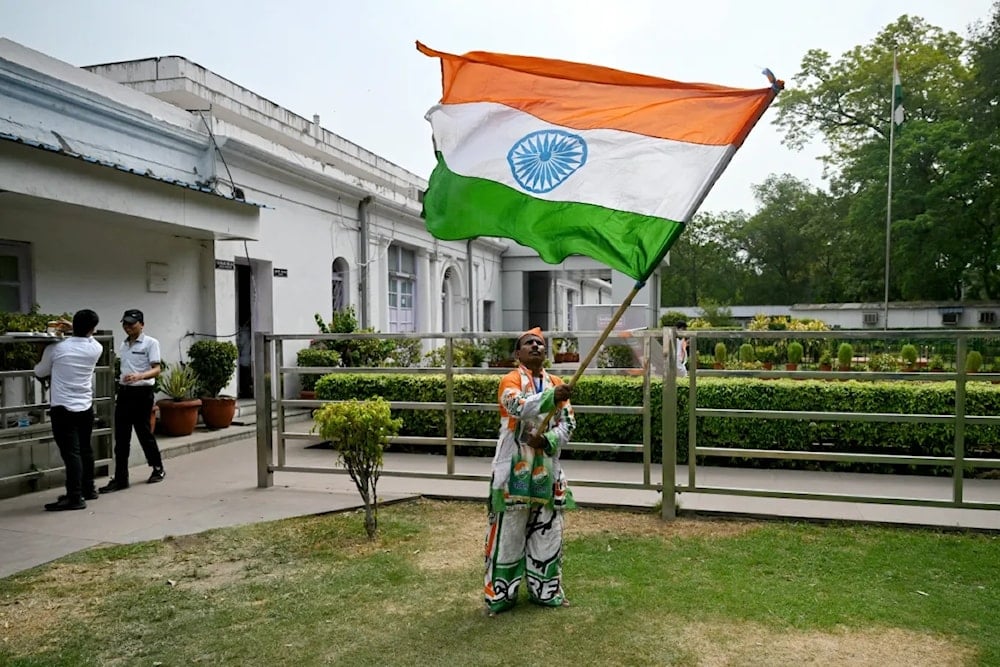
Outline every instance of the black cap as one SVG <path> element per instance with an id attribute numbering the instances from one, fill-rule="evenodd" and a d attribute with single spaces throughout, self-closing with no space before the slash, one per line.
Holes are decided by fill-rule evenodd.
<path id="1" fill-rule="evenodd" d="M 121 322 L 128 324 L 133 324 L 137 322 L 144 323 L 144 317 L 142 311 L 137 309 L 129 309 L 124 312 Z"/>

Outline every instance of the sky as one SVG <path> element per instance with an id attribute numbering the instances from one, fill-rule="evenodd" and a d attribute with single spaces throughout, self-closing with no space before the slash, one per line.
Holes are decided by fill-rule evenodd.
<path id="1" fill-rule="evenodd" d="M 765 66 L 790 83 L 809 49 L 823 49 L 835 58 L 854 47 L 872 41 L 879 31 L 902 15 L 919 16 L 932 25 L 966 36 L 971 22 L 989 19 L 993 0 L 703 0 L 683 3 L 672 0 L 344 0 L 333 1 L 179 0 L 152 3 L 135 0 L 0 0 L 0 35 L 76 66 L 171 55 L 184 57 L 308 119 L 318 113 L 325 128 L 427 179 L 434 164 L 430 133 L 424 114 L 441 97 L 439 61 L 417 53 L 415 40 L 451 54 L 482 50 L 584 62 L 682 81 L 696 81 L 743 88 L 762 88 L 768 84 L 760 72 Z M 788 173 L 822 187 L 819 142 L 797 152 L 783 146 L 772 108 L 756 127 L 702 205 L 701 212 L 756 211 L 752 188 L 773 173 Z"/>

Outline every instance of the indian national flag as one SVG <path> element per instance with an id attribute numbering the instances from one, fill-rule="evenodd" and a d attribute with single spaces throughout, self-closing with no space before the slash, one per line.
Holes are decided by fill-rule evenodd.
<path id="1" fill-rule="evenodd" d="M 903 93 L 898 69 L 894 55 L 893 72 L 893 121 L 897 126 L 902 124 L 904 120 L 904 108 L 902 102 Z"/>
<path id="2" fill-rule="evenodd" d="M 437 160 L 423 204 L 427 228 L 436 238 L 453 240 L 485 236 L 508 238 L 535 249 L 544 261 L 557 264 L 570 255 L 587 255 L 642 282 L 654 270 L 782 85 L 750 90 L 695 83 L 683 83 L 579 63 L 481 52 L 459 56 L 436 51 L 417 42 L 420 52 L 442 60 L 443 100 L 426 113 L 433 130 Z"/>

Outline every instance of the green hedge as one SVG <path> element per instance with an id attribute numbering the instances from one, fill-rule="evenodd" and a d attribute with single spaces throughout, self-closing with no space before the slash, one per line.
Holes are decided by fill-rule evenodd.
<path id="1" fill-rule="evenodd" d="M 926 414 L 952 414 L 954 409 L 954 383 L 850 382 L 707 378 L 698 380 L 699 408 L 762 409 L 820 412 L 870 412 Z M 771 449 L 789 451 L 828 451 L 933 456 L 949 456 L 953 449 L 954 428 L 947 424 L 847 422 L 703 418 L 698 423 L 697 439 L 700 446 Z M 335 400 L 381 396 L 390 401 L 444 402 L 444 375 L 334 375 L 324 376 L 316 385 L 317 398 Z M 573 402 L 578 405 L 641 406 L 641 378 L 584 376 L 575 387 Z M 578 414 L 574 442 L 642 443 L 642 415 Z M 946 473 L 949 469 L 881 464 L 823 462 L 707 457 L 703 463 L 760 467 L 872 472 Z M 400 435 L 445 436 L 444 410 L 393 410 L 393 416 L 405 420 Z M 495 403 L 498 377 L 459 375 L 455 377 L 455 401 L 462 403 Z M 456 437 L 495 439 L 499 423 L 496 411 L 464 411 L 456 413 Z M 1000 426 L 966 425 L 965 456 L 1000 458 Z M 1000 415 L 1000 388 L 984 382 L 967 383 L 966 411 L 971 415 Z M 661 462 L 661 427 L 662 383 L 653 381 L 651 391 L 653 461 Z M 687 383 L 681 379 L 678 392 L 678 463 L 687 463 Z M 566 452 L 566 458 L 592 458 L 610 460 L 638 460 L 638 455 L 607 452 Z"/>

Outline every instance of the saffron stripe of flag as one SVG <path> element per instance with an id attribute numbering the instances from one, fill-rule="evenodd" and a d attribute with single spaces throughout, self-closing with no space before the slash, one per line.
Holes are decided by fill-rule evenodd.
<path id="1" fill-rule="evenodd" d="M 485 236 L 505 237 L 535 249 L 545 261 L 556 264 L 570 255 L 586 255 L 643 282 L 658 264 L 775 95 L 780 85 L 751 91 L 706 84 L 688 84 L 584 64 L 480 52 L 457 56 L 416 45 L 423 53 L 441 59 L 443 78 L 442 103 L 429 110 L 438 160 L 423 203 L 427 227 L 437 238 L 453 240 Z"/>

